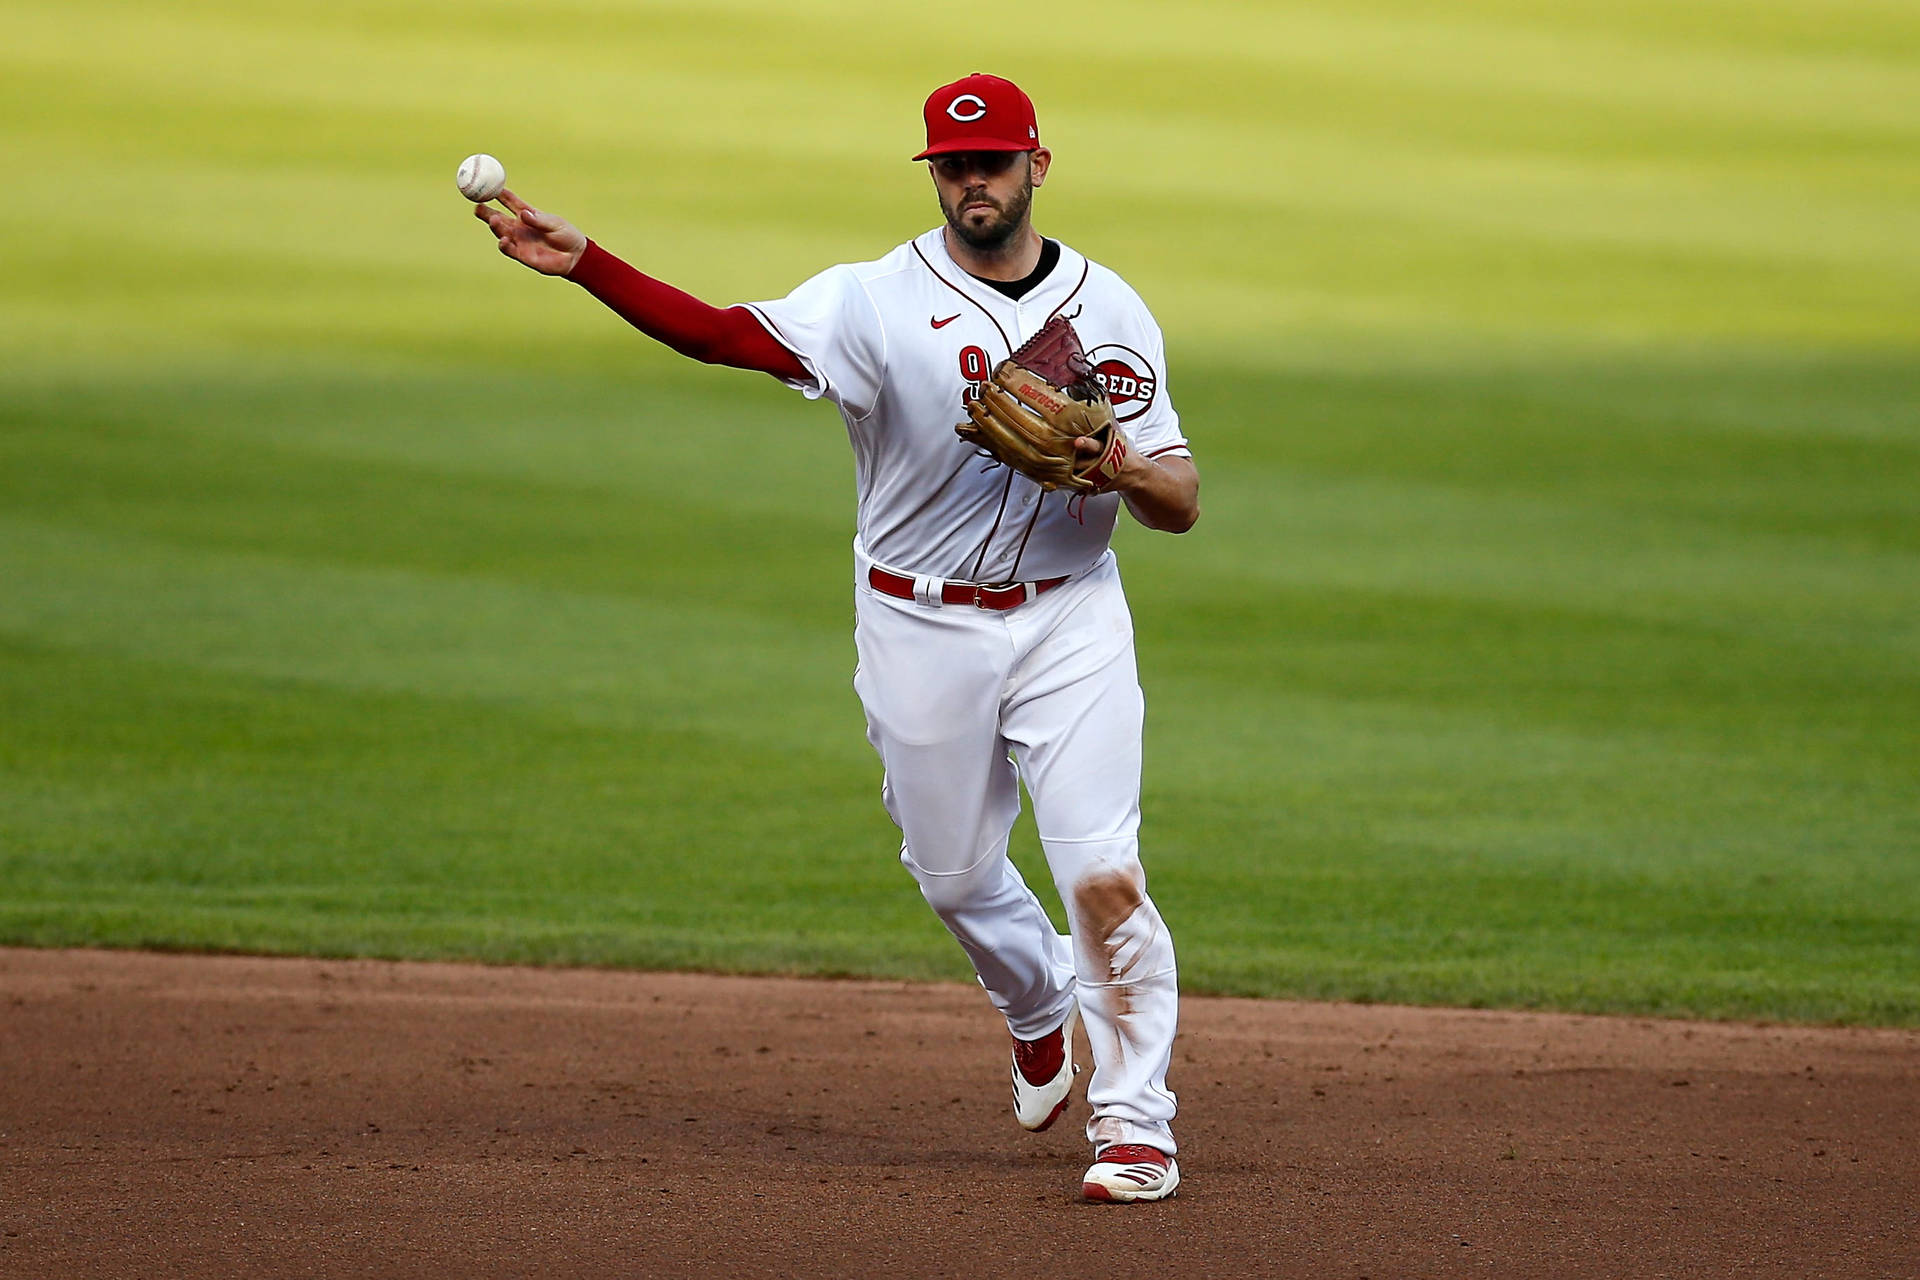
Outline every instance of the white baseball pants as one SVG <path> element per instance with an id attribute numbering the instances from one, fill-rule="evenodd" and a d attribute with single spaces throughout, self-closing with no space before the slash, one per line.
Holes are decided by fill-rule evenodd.
<path id="1" fill-rule="evenodd" d="M 980 981 L 1016 1036 L 1032 1040 L 1057 1028 L 1077 997 L 1093 1053 L 1088 1138 L 1096 1144 L 1144 1143 L 1174 1154 L 1175 1097 L 1165 1086 L 1178 1012 L 1173 942 L 1146 890 L 1138 843 L 1143 696 L 1136 676 L 1132 622 L 1111 551 L 1092 570 L 1007 612 L 898 599 L 871 590 L 866 555 L 856 554 L 856 688 L 865 709 L 870 739 L 884 764 L 883 803 L 905 837 L 900 859 L 971 960 Z M 1023 779 L 1031 796 L 1047 862 L 1070 923 L 1071 938 L 1061 936 L 1006 854 Z"/>

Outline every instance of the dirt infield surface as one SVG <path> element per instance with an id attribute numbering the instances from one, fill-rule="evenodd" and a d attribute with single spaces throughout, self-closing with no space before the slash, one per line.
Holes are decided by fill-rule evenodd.
<path id="1" fill-rule="evenodd" d="M 1256 1276 L 1920 1276 L 1920 1035 L 1189 998 L 1172 1082 L 1183 1100 L 1181 1195 L 1158 1206 L 1094 1206 L 1077 1197 L 1087 1147 L 1075 1122 L 1032 1136 L 1014 1127 L 1004 1086 L 1006 1040 L 982 994 L 967 987 L 120 953 L 0 950 L 0 1276 Z"/>

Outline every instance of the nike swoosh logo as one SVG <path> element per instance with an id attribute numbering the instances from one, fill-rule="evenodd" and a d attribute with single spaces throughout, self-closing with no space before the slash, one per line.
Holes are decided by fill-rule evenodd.
<path id="1" fill-rule="evenodd" d="M 930 321 L 932 329 L 939 329 L 959 318 L 961 313 L 954 313 L 956 314 L 945 319 L 934 319 L 930 317 Z"/>

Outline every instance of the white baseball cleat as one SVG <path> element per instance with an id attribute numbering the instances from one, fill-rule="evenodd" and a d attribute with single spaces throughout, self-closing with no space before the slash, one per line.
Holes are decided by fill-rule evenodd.
<path id="1" fill-rule="evenodd" d="M 1016 1119 L 1023 1128 L 1036 1132 L 1046 1130 L 1068 1106 L 1074 1078 L 1079 1069 L 1073 1061 L 1073 1035 L 1078 1022 L 1078 1007 L 1075 1001 L 1060 1029 L 1032 1041 L 1015 1040 L 1013 1049 L 1012 1086 Z"/>
<path id="2" fill-rule="evenodd" d="M 1087 1200 L 1119 1203 L 1155 1201 L 1173 1196 L 1180 1180 L 1177 1160 L 1155 1148 L 1141 1144 L 1117 1144 L 1100 1150 L 1083 1178 L 1083 1195 Z"/>

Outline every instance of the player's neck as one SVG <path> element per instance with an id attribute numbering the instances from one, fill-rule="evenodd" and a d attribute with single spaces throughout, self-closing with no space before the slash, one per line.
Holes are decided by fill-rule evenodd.
<path id="1" fill-rule="evenodd" d="M 1032 273 L 1039 263 L 1044 242 L 1028 220 L 1003 249 L 984 251 L 969 245 L 958 237 L 950 227 L 944 229 L 945 245 L 954 262 L 969 274 L 989 280 L 1014 281 L 1023 279 Z"/>

